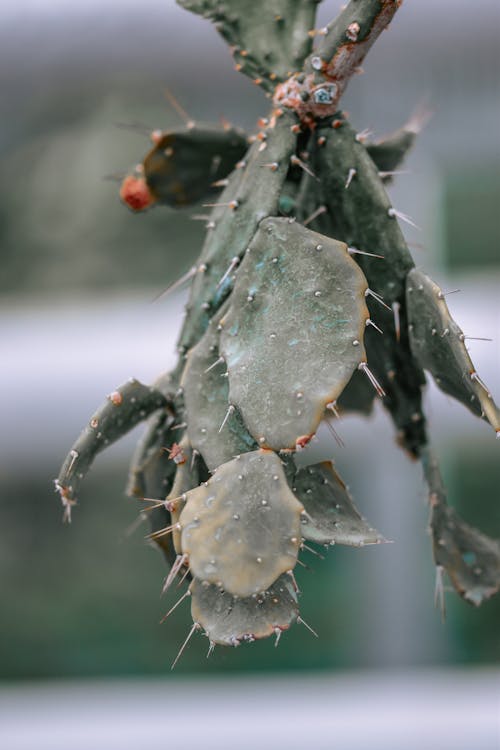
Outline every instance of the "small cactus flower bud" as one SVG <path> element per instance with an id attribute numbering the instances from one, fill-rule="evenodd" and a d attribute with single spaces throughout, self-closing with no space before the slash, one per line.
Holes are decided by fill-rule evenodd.
<path id="1" fill-rule="evenodd" d="M 142 211 L 154 204 L 155 200 L 149 189 L 144 177 L 140 177 L 129 175 L 123 179 L 120 189 L 120 199 L 133 211 Z"/>

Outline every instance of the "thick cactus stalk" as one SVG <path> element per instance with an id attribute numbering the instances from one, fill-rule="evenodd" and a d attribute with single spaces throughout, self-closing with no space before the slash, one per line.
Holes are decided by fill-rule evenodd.
<path id="1" fill-rule="evenodd" d="M 399 443 L 412 457 L 422 461 L 430 495 L 432 544 L 439 584 L 444 570 L 460 595 L 477 605 L 500 588 L 500 544 L 462 521 L 448 504 L 436 458 L 429 447 L 421 397 L 427 370 L 442 388 L 500 433 L 500 412 L 471 361 L 438 287 L 415 267 L 399 222 L 409 219 L 393 207 L 384 187 L 396 174 L 426 118 L 420 113 L 389 137 L 373 143 L 357 133 L 339 107 L 342 94 L 371 47 L 401 5 L 400 0 L 352 0 L 325 29 L 313 30 L 317 0 L 179 0 L 180 5 L 213 21 L 232 49 L 237 69 L 253 78 L 272 98 L 271 110 L 249 139 L 236 129 L 189 126 L 179 131 L 152 133 L 153 146 L 139 169 L 125 179 L 119 195 L 135 211 L 163 204 L 176 208 L 202 201 L 212 209 L 198 262 L 180 282 L 190 282 L 189 299 L 179 341 L 179 365 L 150 388 L 132 382 L 115 392 L 94 417 L 67 457 L 56 483 L 68 518 L 82 480 L 97 453 L 145 418 L 151 420 L 132 460 L 128 493 L 139 498 L 151 521 L 151 538 L 162 550 L 171 568 L 163 585 L 166 591 L 178 577 L 188 586 L 178 603 L 190 596 L 193 623 L 180 654 L 195 631 L 204 631 L 211 644 L 233 645 L 279 634 L 301 619 L 293 571 L 306 544 L 362 546 L 386 541 L 358 512 L 345 485 L 331 463 L 298 467 L 295 456 L 314 436 L 322 422 L 343 412 L 369 413 L 375 399 L 380 399 L 392 418 Z"/>

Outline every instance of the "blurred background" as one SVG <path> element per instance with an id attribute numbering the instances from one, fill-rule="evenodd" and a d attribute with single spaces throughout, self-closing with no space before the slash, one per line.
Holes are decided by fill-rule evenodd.
<path id="1" fill-rule="evenodd" d="M 217 122 L 221 116 L 250 131 L 269 104 L 254 84 L 234 71 L 230 52 L 209 23 L 177 7 L 173 0 L 114 1 L 20 0 L 0 7 L 0 190 L 0 291 L 2 444 L 0 462 L 0 581 L 2 596 L 0 623 L 0 694 L 9 748 L 29 747 L 29 726 L 22 726 L 26 712 L 39 717 L 36 746 L 44 748 L 42 722 L 57 707 L 86 699 L 85 685 L 93 685 L 95 722 L 110 722 L 114 708 L 104 712 L 101 693 L 107 684 L 121 707 L 142 706 L 144 718 L 161 709 L 164 694 L 182 714 L 187 701 L 203 701 L 214 683 L 229 707 L 235 695 L 221 677 L 236 679 L 241 691 L 268 706 L 273 695 L 286 710 L 309 695 L 310 720 L 329 697 L 343 707 L 344 719 L 360 705 L 383 717 L 395 728 L 402 694 L 415 697 L 413 718 L 420 707 L 437 727 L 455 726 L 454 748 L 470 741 L 460 721 L 460 707 L 491 733 L 475 736 L 475 747 L 500 748 L 496 711 L 500 711 L 500 598 L 493 599 L 477 611 L 449 593 L 445 625 L 433 607 L 434 578 L 422 471 L 395 447 L 392 427 L 379 409 L 371 419 L 345 419 L 338 428 L 347 447 L 340 449 L 326 433 L 313 449 L 320 458 L 334 457 L 361 510 L 394 544 L 359 550 L 334 548 L 324 560 L 306 559 L 312 570 L 299 570 L 302 616 L 320 634 L 317 639 L 298 625 L 285 635 L 276 649 L 271 641 L 232 650 L 219 649 L 206 661 L 207 639 L 194 638 L 173 675 L 169 667 L 188 631 L 189 605 L 184 602 L 162 627 L 157 622 L 176 598 L 159 599 L 164 572 L 162 557 L 144 542 L 147 526 L 137 524 L 137 505 L 124 495 L 127 464 L 140 429 L 98 459 L 84 487 L 71 527 L 64 526 L 52 482 L 70 445 L 106 393 L 131 376 L 148 382 L 173 365 L 185 297 L 183 292 L 152 302 L 164 286 L 191 267 L 203 242 L 203 223 L 191 219 L 200 209 L 131 215 L 118 201 L 118 185 L 105 177 L 131 169 L 150 147 L 146 136 L 116 125 L 136 122 L 151 130 L 181 125 L 163 93 L 167 87 L 195 120 Z M 449 308 L 467 335 L 493 339 L 468 342 L 472 359 L 498 401 L 500 397 L 500 46 L 500 7 L 495 0 L 457 1 L 452 4 L 408 0 L 365 61 L 366 74 L 353 80 L 343 102 L 355 126 L 380 136 L 400 126 L 423 99 L 434 113 L 391 192 L 394 205 L 412 217 L 421 230 L 404 227 L 418 265 L 434 276 L 445 291 L 462 290 L 448 297 Z M 430 385 L 426 405 L 435 445 L 441 456 L 451 502 L 472 523 L 493 536 L 500 536 L 500 448 L 491 430 Z M 341 3 L 325 0 L 320 7 L 318 27 L 337 13 Z M 377 747 L 375 723 L 350 734 L 347 722 L 344 748 L 364 730 Z M 443 748 L 452 735 L 429 732 L 426 744 Z M 427 713 L 434 699 L 430 685 L 438 691 L 441 714 Z M 471 710 L 471 692 L 489 718 Z M 47 747 L 60 747 L 48 723 Z M 126 678 L 135 682 L 97 683 L 96 678 Z M 372 697 L 387 689 L 385 708 Z M 83 733 L 81 747 L 100 744 Z M 116 747 L 113 732 L 106 736 L 107 747 Z M 232 723 L 244 721 L 233 706 Z M 450 695 L 450 717 L 443 706 Z"/>

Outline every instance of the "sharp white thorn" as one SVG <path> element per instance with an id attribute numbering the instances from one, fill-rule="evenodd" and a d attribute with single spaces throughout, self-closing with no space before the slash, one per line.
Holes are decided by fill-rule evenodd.
<path id="1" fill-rule="evenodd" d="M 408 216 L 408 215 L 392 207 L 388 211 L 389 217 L 393 218 L 395 217 L 408 224 L 418 230 L 422 229 Z"/>
<path id="2" fill-rule="evenodd" d="M 170 615 L 181 603 L 183 601 L 188 597 L 191 595 L 189 589 L 179 598 L 179 599 L 168 612 L 164 615 L 160 621 L 160 624 L 164 624 L 163 623 Z"/>
<path id="3" fill-rule="evenodd" d="M 371 326 L 381 334 L 383 334 L 382 328 L 381 330 L 370 318 L 368 318 L 365 325 L 368 326 L 370 325 Z"/>
<path id="4" fill-rule="evenodd" d="M 303 222 L 303 226 L 306 226 L 319 216 L 326 212 L 327 211 L 327 207 L 325 205 L 321 205 L 309 216 Z"/>
<path id="5" fill-rule="evenodd" d="M 219 428 L 218 433 L 220 434 L 222 431 L 226 423 L 230 416 L 234 413 L 235 409 L 234 405 L 230 404 L 228 408 L 225 416 Z"/>
<path id="6" fill-rule="evenodd" d="M 361 362 L 358 367 L 358 369 L 362 370 L 368 378 L 370 382 L 380 397 L 385 397 L 386 394 L 382 387 L 369 368 L 367 362 Z"/>
<path id="7" fill-rule="evenodd" d="M 349 188 L 351 183 L 357 172 L 358 171 L 354 168 L 350 168 L 348 174 L 345 184 L 345 189 Z"/>
<path id="8" fill-rule="evenodd" d="M 372 257 L 382 259 L 386 259 L 383 255 L 372 253 L 360 250 L 354 247 L 348 247 L 347 249 L 349 254 L 359 254 Z"/>
<path id="9" fill-rule="evenodd" d="M 310 625 L 304 620 L 300 616 L 298 617 L 297 618 L 297 622 L 303 625 L 317 638 L 319 637 L 318 635 Z"/>
<path id="10" fill-rule="evenodd" d="M 384 302 L 382 296 L 372 290 L 368 288 L 365 293 L 365 296 L 369 296 L 373 297 L 376 301 L 388 310 L 391 311 L 391 307 Z"/>
<path id="11" fill-rule="evenodd" d="M 162 298 L 171 293 L 186 283 L 190 280 L 196 275 L 198 267 L 194 266 L 182 276 L 174 282 L 168 286 L 153 299 L 152 302 L 155 302 Z"/>
<path id="12" fill-rule="evenodd" d="M 204 369 L 204 374 L 208 373 L 209 372 L 216 367 L 216 366 L 225 362 L 224 358 L 221 356 L 216 360 L 205 370 Z"/>
<path id="13" fill-rule="evenodd" d="M 199 627 L 199 623 L 194 623 L 192 627 L 189 632 L 187 637 L 180 649 L 171 667 L 172 671 L 174 669 L 180 657 L 184 651 L 189 641 L 193 634 Z"/>
<path id="14" fill-rule="evenodd" d="M 229 266 L 219 281 L 217 285 L 217 289 L 218 288 L 224 283 L 227 278 L 238 265 L 240 261 L 239 262 L 239 257 L 236 256 L 232 258 L 232 259 Z"/>
<path id="15" fill-rule="evenodd" d="M 436 568 L 435 590 L 434 593 L 434 606 L 440 610 L 442 623 L 444 623 L 446 618 L 446 614 L 445 595 L 443 577 L 443 568 L 441 565 L 437 565 Z"/>
<path id="16" fill-rule="evenodd" d="M 395 331 L 396 335 L 396 339 L 399 343 L 400 339 L 400 332 L 401 334 L 400 325 L 400 308 L 401 306 L 399 302 L 395 301 L 392 305 L 392 309 L 394 318 Z"/>

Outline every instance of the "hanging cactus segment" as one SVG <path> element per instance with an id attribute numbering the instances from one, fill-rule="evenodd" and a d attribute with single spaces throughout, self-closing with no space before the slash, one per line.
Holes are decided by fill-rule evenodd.
<path id="1" fill-rule="evenodd" d="M 293 479 L 293 491 L 304 506 L 306 522 L 302 524 L 301 531 L 305 539 L 321 544 L 340 544 L 359 547 L 371 544 L 378 544 L 386 541 L 383 536 L 364 519 L 356 508 L 343 481 L 333 467 L 332 462 L 324 462 L 298 470 Z"/>
<path id="2" fill-rule="evenodd" d="M 474 413 L 485 418 L 500 437 L 500 412 L 488 389 L 477 373 L 464 344 L 464 334 L 450 315 L 442 290 L 427 276 L 415 268 L 408 274 L 407 297 L 410 339 L 412 351 L 422 367 L 430 372 L 440 389 L 457 399 Z"/>
<path id="3" fill-rule="evenodd" d="M 289 489 L 280 460 L 273 452 L 260 450 L 247 453 L 220 466 L 207 483 L 187 493 L 187 502 L 180 516 L 182 552 L 188 555 L 190 567 L 194 577 L 217 585 L 235 596 L 246 597 L 265 591 L 281 574 L 295 567 L 300 541 L 300 521 L 302 506 Z"/>
<path id="4" fill-rule="evenodd" d="M 133 459 L 128 488 L 152 523 L 149 539 L 161 548 L 171 567 L 163 587 L 165 592 L 178 577 L 190 584 L 178 603 L 191 595 L 193 625 L 178 657 L 195 631 L 204 630 L 213 646 L 237 644 L 279 634 L 300 618 L 293 570 L 305 543 L 360 546 L 386 541 L 358 512 L 345 485 L 328 461 L 298 469 L 295 454 L 311 440 L 321 422 L 347 411 L 369 414 L 377 395 L 393 420 L 399 444 L 423 464 L 430 495 L 432 540 L 439 584 L 444 570 L 465 600 L 478 604 L 500 589 L 500 544 L 463 522 L 448 505 L 437 462 L 429 448 L 421 401 L 426 369 L 439 385 L 500 432 L 500 413 L 466 353 L 463 335 L 451 318 L 439 288 L 415 267 L 399 222 L 414 223 L 393 206 L 383 184 L 393 177 L 427 117 L 419 112 L 395 134 L 374 143 L 355 131 L 339 108 L 340 98 L 371 47 L 401 5 L 400 0 L 351 0 L 326 28 L 313 30 L 317 0 L 178 0 L 183 7 L 209 18 L 231 46 L 239 69 L 267 91 L 273 106 L 248 140 L 240 131 L 190 127 L 176 132 L 152 134 L 154 146 L 135 175 L 126 177 L 120 197 L 135 211 L 160 202 L 175 207 L 196 202 L 217 186 L 223 192 L 207 199 L 207 235 L 195 266 L 175 284 L 190 282 L 189 298 L 179 341 L 179 364 L 150 388 L 133 381 L 117 391 L 95 415 L 65 461 L 57 482 L 67 519 L 81 481 L 97 453 L 151 414 L 150 421 Z M 437 598 L 444 604 L 444 587 L 439 585 Z"/>
<path id="5" fill-rule="evenodd" d="M 430 530 L 432 538 L 434 559 L 437 567 L 436 598 L 444 616 L 444 592 L 441 572 L 445 569 L 455 589 L 466 601 L 478 606 L 500 590 L 500 540 L 493 539 L 466 523 L 447 503 L 446 493 L 437 460 L 430 448 L 426 447 L 422 456 L 422 462 L 429 489 L 429 502 L 431 507 Z"/>
<path id="6" fill-rule="evenodd" d="M 296 120 L 292 114 L 287 113 L 277 118 L 273 118 L 261 132 L 262 138 L 255 141 L 229 181 L 219 200 L 215 203 L 206 238 L 197 266 L 197 273 L 192 283 L 185 321 L 180 336 L 179 345 L 185 351 L 189 350 L 199 339 L 207 327 L 208 323 L 232 288 L 233 280 L 232 272 L 241 259 L 262 219 L 277 212 L 280 191 L 287 175 L 297 136 L 290 130 Z"/>
<path id="7" fill-rule="evenodd" d="M 203 628 L 211 643 L 228 646 L 238 646 L 241 642 L 258 640 L 275 634 L 278 638 L 282 631 L 286 630 L 297 620 L 299 612 L 297 598 L 291 579 L 286 575 L 281 575 L 267 591 L 245 598 L 235 597 L 214 585 L 205 585 L 196 579 L 190 584 L 192 620 Z"/>
<path id="8" fill-rule="evenodd" d="M 188 352 L 186 364 L 181 383 L 183 389 L 188 433 L 193 446 L 202 456 L 209 470 L 213 471 L 220 465 L 230 460 L 236 455 L 258 448 L 257 443 L 247 431 L 236 409 L 229 407 L 228 402 L 229 387 L 224 359 L 219 356 L 219 333 L 218 329 L 220 316 L 212 320 L 202 339 Z M 226 304 L 221 310 L 227 309 Z"/>
<path id="9" fill-rule="evenodd" d="M 155 137 L 155 145 L 143 160 L 143 174 L 150 192 L 156 202 L 175 207 L 190 205 L 210 195 L 217 195 L 215 183 L 226 177 L 234 169 L 234 165 L 243 157 L 248 147 L 245 134 L 233 128 L 223 129 L 193 127 L 182 130 L 163 133 Z"/>
<path id="10" fill-rule="evenodd" d="M 316 7 L 320 0 L 271 0 L 254 0 L 250 2 L 246 0 L 178 0 L 179 4 L 186 9 L 210 19 L 231 47 L 236 64 L 236 69 L 252 78 L 254 82 L 270 92 L 274 90 L 277 81 L 285 79 L 291 71 L 301 68 L 305 58 L 310 51 L 312 44 L 312 37 L 308 32 L 313 29 L 316 12 Z"/>
<path id="11" fill-rule="evenodd" d="M 88 425 L 77 439 L 67 457 L 55 482 L 56 488 L 60 495 L 65 511 L 65 520 L 71 521 L 71 507 L 76 504 L 79 487 L 97 454 L 124 435 L 153 412 L 162 407 L 167 407 L 168 403 L 164 396 L 155 388 L 143 385 L 135 379 L 131 379 L 111 393 L 105 402 L 91 418 Z"/>
<path id="12" fill-rule="evenodd" d="M 328 403 L 336 400 L 358 366 L 366 360 L 363 344 L 368 312 L 365 302 L 366 279 L 343 244 L 284 219 L 272 218 L 262 222 L 239 270 L 228 312 L 221 321 L 220 351 L 227 365 L 229 376 L 229 400 L 241 413 L 246 426 L 259 444 L 276 450 L 296 448 L 297 443 L 315 433 Z"/>

